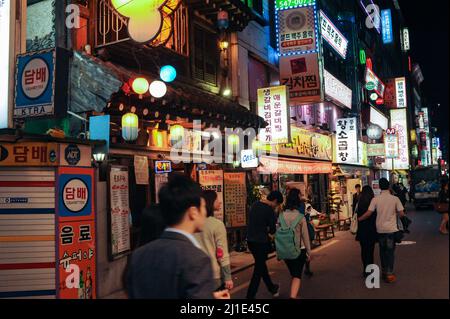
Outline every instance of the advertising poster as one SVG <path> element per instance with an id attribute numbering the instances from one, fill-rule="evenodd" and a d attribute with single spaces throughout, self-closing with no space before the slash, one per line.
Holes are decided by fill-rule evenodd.
<path id="1" fill-rule="evenodd" d="M 222 170 L 199 170 L 199 183 L 203 190 L 213 190 L 217 192 L 218 198 L 220 203 L 220 207 L 219 211 L 215 212 L 215 217 L 220 220 L 224 222 L 224 213 L 223 194 L 223 190 L 224 178 Z"/>
<path id="2" fill-rule="evenodd" d="M 287 90 L 287 86 L 279 86 L 273 87 L 258 89 L 258 115 L 262 117 L 268 125 L 268 126 L 260 131 L 260 139 L 263 143 L 270 144 L 289 143 L 290 139 L 289 123 L 290 117 L 290 110 L 288 106 Z"/>
<path id="3" fill-rule="evenodd" d="M 307 6 L 305 7 L 295 8 L 284 10 L 279 10 L 277 15 L 278 19 L 278 48 L 280 55 L 297 54 L 301 54 L 309 51 L 313 51 L 317 50 L 316 17 L 315 8 L 312 6 Z"/>
<path id="4" fill-rule="evenodd" d="M 149 170 L 148 157 L 146 156 L 134 156 L 134 168 L 136 183 L 138 185 L 148 185 L 149 183 Z"/>
<path id="5" fill-rule="evenodd" d="M 57 289 L 57 296 L 61 299 L 96 299 L 96 220 L 94 204 L 95 203 L 93 186 L 94 176 L 94 169 L 90 168 L 58 168 L 57 189 L 57 216 L 58 222 L 57 231 L 57 249 L 58 257 L 57 264 L 59 275 L 59 279 Z"/>
<path id="6" fill-rule="evenodd" d="M 289 106 L 295 106 L 306 103 L 314 103 L 322 101 L 322 91 L 321 86 L 318 55 L 315 53 L 312 53 L 299 56 L 280 57 L 280 83 L 287 86 L 289 90 Z"/>
<path id="7" fill-rule="evenodd" d="M 156 198 L 155 199 L 156 203 L 159 203 L 159 192 L 162 186 L 168 182 L 169 173 L 164 173 L 162 174 L 155 174 L 155 194 Z"/>
<path id="8" fill-rule="evenodd" d="M 111 215 L 110 216 L 111 227 L 110 231 L 111 237 L 111 252 L 113 258 L 130 250 L 131 246 L 130 239 L 130 218 L 129 195 L 129 181 L 128 168 L 119 166 L 112 166 L 110 172 L 109 180 L 110 202 Z"/>
<path id="9" fill-rule="evenodd" d="M 224 173 L 225 195 L 224 193 L 225 202 L 224 204 L 226 220 L 226 227 L 239 227 L 246 226 L 246 205 L 247 199 L 245 195 L 247 191 L 246 188 L 246 177 L 245 173 Z"/>

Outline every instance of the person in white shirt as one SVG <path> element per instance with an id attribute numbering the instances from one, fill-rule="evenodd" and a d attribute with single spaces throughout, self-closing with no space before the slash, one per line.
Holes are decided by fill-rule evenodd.
<path id="1" fill-rule="evenodd" d="M 388 179 L 383 178 L 379 180 L 379 185 L 381 190 L 381 194 L 372 200 L 367 212 L 358 219 L 359 222 L 368 219 L 375 211 L 377 212 L 376 225 L 379 241 L 380 256 L 383 275 L 384 280 L 389 283 L 396 282 L 396 277 L 394 274 L 395 248 L 395 233 L 399 231 L 398 224 L 397 214 L 401 217 L 405 216 L 404 208 L 398 197 L 391 195 L 389 190 L 390 186 Z"/>

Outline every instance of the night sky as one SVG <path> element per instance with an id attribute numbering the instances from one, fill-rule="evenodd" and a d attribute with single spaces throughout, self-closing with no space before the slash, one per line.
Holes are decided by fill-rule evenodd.
<path id="1" fill-rule="evenodd" d="M 411 44 L 411 54 L 415 62 L 418 62 L 421 67 L 425 80 L 422 85 L 428 103 L 427 104 L 433 114 L 432 125 L 438 128 L 438 134 L 446 139 L 448 146 L 449 110 L 449 4 L 449 0 L 438 0 L 427 3 L 417 1 L 405 0 L 399 0 L 400 6 L 410 30 Z M 437 103 L 442 105 L 438 108 Z"/>

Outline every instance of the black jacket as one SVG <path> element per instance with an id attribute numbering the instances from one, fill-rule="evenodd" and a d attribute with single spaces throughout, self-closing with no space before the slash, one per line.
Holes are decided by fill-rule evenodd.
<path id="1" fill-rule="evenodd" d="M 356 240 L 362 242 L 373 242 L 377 241 L 378 236 L 376 226 L 376 211 L 369 218 L 365 220 L 358 223 L 358 228 L 356 236 Z M 360 202 L 358 205 L 356 212 L 358 217 L 362 216 L 368 211 L 369 205 L 367 204 L 365 205 Z"/>
<path id="2" fill-rule="evenodd" d="M 132 256 L 128 267 L 127 280 L 127 287 L 130 298 L 135 299 L 212 299 L 215 286 L 210 259 L 203 251 L 194 246 L 188 238 L 181 234 L 170 232 L 164 232 L 160 238 L 136 250 Z"/>
<path id="3" fill-rule="evenodd" d="M 251 208 L 249 214 L 249 221 L 247 229 L 247 241 L 254 243 L 269 243 L 269 239 L 268 234 L 274 234 L 276 231 L 276 226 L 277 218 L 275 213 L 273 209 L 268 205 L 264 203 L 260 202 L 256 202 Z"/>

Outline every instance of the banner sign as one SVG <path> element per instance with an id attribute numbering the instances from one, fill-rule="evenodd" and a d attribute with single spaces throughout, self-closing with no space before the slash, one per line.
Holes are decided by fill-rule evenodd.
<path id="1" fill-rule="evenodd" d="M 384 157 L 386 154 L 385 144 L 383 143 L 381 144 L 367 144 L 367 154 L 369 157 L 373 157 L 380 156 Z"/>
<path id="2" fill-rule="evenodd" d="M 336 126 L 336 159 L 337 163 L 342 164 L 359 164 L 358 151 L 358 138 L 357 140 L 358 133 L 357 118 L 346 118 L 344 119 L 338 119 Z"/>
<path id="3" fill-rule="evenodd" d="M 410 168 L 409 147 L 408 136 L 407 115 L 407 111 L 404 107 L 403 109 L 397 109 L 391 110 L 391 125 L 396 131 L 398 135 L 398 143 L 399 151 L 398 158 L 394 159 L 394 169 L 402 169 L 407 170 Z"/>

